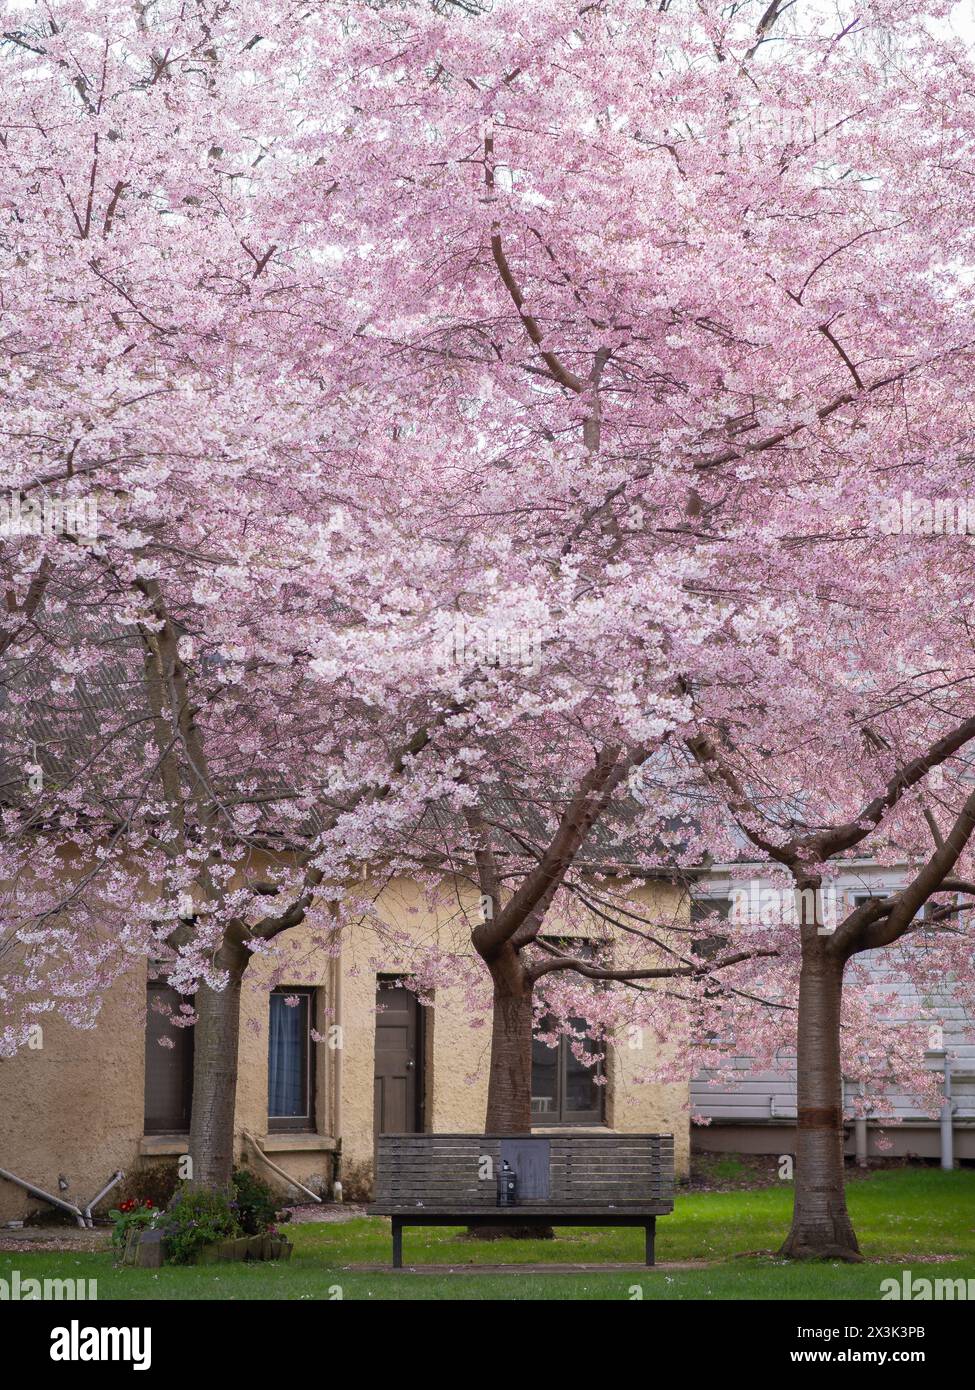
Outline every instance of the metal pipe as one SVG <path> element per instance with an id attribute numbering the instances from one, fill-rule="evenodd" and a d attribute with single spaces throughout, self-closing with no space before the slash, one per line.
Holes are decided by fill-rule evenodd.
<path id="1" fill-rule="evenodd" d="M 951 1171 L 954 1166 L 953 1143 L 953 1109 L 951 1082 L 951 1068 L 949 1058 L 946 1053 L 944 1060 L 943 1100 L 940 1117 L 941 1149 L 940 1165 L 942 1170 Z"/>
<path id="2" fill-rule="evenodd" d="M 78 1224 L 82 1229 L 86 1229 L 86 1223 L 80 1209 L 76 1206 L 43 1190 L 29 1182 L 4 1169 L 0 1168 L 0 1176 L 20 1186 L 33 1195 L 42 1199 L 70 1213 L 75 1216 Z"/>
<path id="3" fill-rule="evenodd" d="M 854 1129 L 855 1157 L 857 1166 L 865 1169 L 868 1165 L 867 1119 L 865 1115 L 858 1115 L 855 1119 Z"/>
<path id="4" fill-rule="evenodd" d="M 342 1135 L 342 1098 L 344 1043 L 343 989 L 343 953 L 340 939 L 338 955 L 334 959 L 335 972 L 334 979 L 334 1002 L 333 1021 L 337 1029 L 335 1039 L 337 1044 L 333 1052 L 334 1061 L 332 1072 L 334 1091 L 333 1126 L 333 1136 L 338 1146 L 334 1156 L 333 1169 L 333 1183 L 339 1182 L 341 1177 Z"/>
<path id="5" fill-rule="evenodd" d="M 313 1201 L 321 1203 L 322 1198 L 300 1183 L 271 1161 L 256 1139 L 249 1131 L 243 1130 L 244 1137 L 250 1141 L 268 1167 L 289 1184 L 309 1196 Z"/>
<path id="6" fill-rule="evenodd" d="M 865 1169 L 868 1165 L 867 1117 L 865 1111 L 856 1115 L 854 1128 L 855 1140 L 855 1153 L 857 1166 Z M 865 1098 L 866 1092 L 865 1081 L 860 1081 L 859 1090 L 861 1098 Z"/>
<path id="7" fill-rule="evenodd" d="M 122 1170 L 116 1170 L 108 1184 L 94 1197 L 88 1203 L 84 1209 L 84 1216 L 86 1224 L 90 1227 L 94 1225 L 92 1210 L 112 1188 L 126 1176 Z"/>

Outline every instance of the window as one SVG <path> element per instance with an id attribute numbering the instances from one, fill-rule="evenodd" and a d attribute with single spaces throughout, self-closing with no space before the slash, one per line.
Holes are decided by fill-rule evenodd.
<path id="1" fill-rule="evenodd" d="M 555 1047 L 551 1047 L 539 1037 L 533 1038 L 532 1059 L 532 1116 L 539 1123 L 602 1123 L 604 1118 L 604 1103 L 605 1085 L 596 1080 L 603 1075 L 601 1058 L 596 1057 L 589 1063 L 579 1060 L 572 1052 L 573 1039 L 561 1035 Z M 576 1033 L 584 1032 L 586 1025 L 582 1018 L 572 1018 L 569 1024 Z M 553 1029 L 554 1021 L 546 1016 L 538 1029 L 543 1034 Z M 596 1053 L 597 1047 L 587 1038 L 581 1045 L 586 1053 Z"/>
<path id="2" fill-rule="evenodd" d="M 936 903 L 928 898 L 914 919 L 918 926 L 912 933 L 908 944 L 918 949 L 930 949 L 934 943 L 939 921 L 949 921 L 953 919 L 937 918 L 936 913 L 947 904 L 943 902 Z M 856 892 L 852 894 L 852 905 L 856 908 L 869 901 L 879 898 L 894 898 L 903 890 L 896 888 L 881 888 L 874 892 Z M 957 894 L 947 894 L 951 903 L 957 907 L 959 899 Z"/>
<path id="3" fill-rule="evenodd" d="M 531 1108 L 534 1119 L 541 1124 L 600 1124 L 604 1122 L 605 1085 L 602 1081 L 603 1065 L 598 1046 L 586 1037 L 581 1041 L 560 1035 L 555 1046 L 551 1047 L 538 1036 L 532 1040 L 532 1087 Z M 542 938 L 543 943 L 562 953 L 596 963 L 607 943 L 601 940 L 551 936 Z M 545 1015 L 536 1031 L 543 1035 L 554 1031 L 555 1022 L 552 1016 Z M 567 1021 L 575 1033 L 584 1034 L 588 1024 L 580 1016 Z M 582 1061 L 572 1052 L 574 1042 L 577 1050 L 594 1056 L 591 1062 Z"/>
<path id="4" fill-rule="evenodd" d="M 732 900 L 726 897 L 716 898 L 696 898 L 691 902 L 690 920 L 692 925 L 715 915 L 725 920 L 730 919 Z M 691 947 L 694 953 L 708 960 L 715 958 L 728 944 L 729 937 L 713 932 L 706 936 L 698 938 L 692 938 Z"/>
<path id="5" fill-rule="evenodd" d="M 732 917 L 733 900 L 729 897 L 701 897 L 692 900 L 690 912 L 691 927 L 714 916 L 727 921 Z M 728 945 L 730 937 L 712 930 L 708 935 L 691 937 L 691 949 L 694 954 L 709 962 L 717 959 Z M 723 992 L 719 977 L 709 977 L 704 987 L 704 997 L 711 999 L 719 998 Z M 720 1033 L 711 1031 L 696 1040 L 713 1046 L 721 1042 Z"/>
<path id="6" fill-rule="evenodd" d="M 269 1005 L 268 1126 L 270 1130 L 315 1131 L 315 1053 L 310 1031 L 315 1024 L 315 989 L 284 987 L 271 992 Z"/>
<path id="7" fill-rule="evenodd" d="M 170 1013 L 178 1013 L 180 1006 L 191 1001 L 178 993 L 163 981 L 149 981 L 147 987 L 147 1016 L 145 1052 L 144 1134 L 185 1134 L 189 1132 L 192 1098 L 194 1028 L 173 1027 L 169 1020 Z"/>

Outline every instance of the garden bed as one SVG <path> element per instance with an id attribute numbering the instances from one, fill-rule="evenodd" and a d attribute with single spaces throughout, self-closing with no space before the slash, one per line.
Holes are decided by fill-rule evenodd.
<path id="1" fill-rule="evenodd" d="M 293 1248 L 291 1242 L 281 1236 L 264 1234 L 260 1235 L 232 1237 L 211 1242 L 201 1248 L 193 1262 L 197 1264 L 207 1264 L 225 1261 L 273 1261 L 290 1259 Z M 150 1230 L 131 1230 L 128 1234 L 122 1260 L 122 1264 L 146 1268 L 159 1268 L 167 1261 L 167 1242 L 161 1231 Z"/>

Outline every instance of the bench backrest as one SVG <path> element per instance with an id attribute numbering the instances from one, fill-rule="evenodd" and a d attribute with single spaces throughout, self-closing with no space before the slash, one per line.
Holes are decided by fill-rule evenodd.
<path id="1" fill-rule="evenodd" d="M 566 1209 L 631 1209 L 672 1202 L 674 1187 L 673 1136 L 654 1134 L 602 1134 L 570 1133 L 529 1136 L 428 1134 L 384 1135 L 377 1137 L 374 1206 L 381 1210 L 475 1211 L 497 1207 L 497 1177 L 505 1160 L 518 1176 L 518 1207 L 548 1207 Z"/>

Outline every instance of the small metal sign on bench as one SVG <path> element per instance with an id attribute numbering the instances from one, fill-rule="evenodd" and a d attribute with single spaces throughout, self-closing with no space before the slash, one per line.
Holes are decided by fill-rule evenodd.
<path id="1" fill-rule="evenodd" d="M 546 1138 L 501 1138 L 501 1171 L 499 1178 L 499 1205 L 517 1205 L 526 1201 L 547 1200 L 550 1195 L 550 1141 Z M 513 1184 L 505 1179 L 505 1173 L 513 1174 Z M 512 1200 L 507 1200 L 510 1193 Z"/>
<path id="2" fill-rule="evenodd" d="M 538 1136 L 417 1134 L 385 1135 L 377 1137 L 375 1199 L 369 1212 L 392 1218 L 393 1267 L 402 1267 L 402 1231 L 406 1225 L 524 1225 L 526 1217 L 541 1218 L 549 1225 L 638 1226 L 646 1230 L 646 1265 L 654 1264 L 655 1216 L 672 1213 L 674 1186 L 672 1135 L 567 1133 Z"/>

